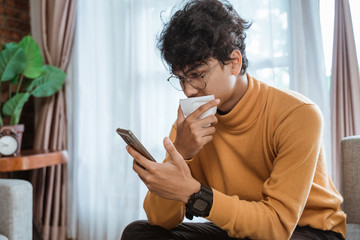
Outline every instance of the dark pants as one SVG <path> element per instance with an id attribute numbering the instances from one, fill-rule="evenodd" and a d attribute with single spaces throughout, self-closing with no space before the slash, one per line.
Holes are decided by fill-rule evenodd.
<path id="1" fill-rule="evenodd" d="M 227 233 L 227 232 L 221 229 L 211 222 L 201 223 L 182 223 L 170 231 L 158 226 L 152 226 L 146 221 L 137 221 L 128 225 L 123 232 L 121 240 L 203 240 L 241 240 L 236 238 L 230 238 Z M 331 231 L 324 231 L 308 227 L 301 227 L 297 226 L 290 240 L 344 240 L 341 234 Z"/>

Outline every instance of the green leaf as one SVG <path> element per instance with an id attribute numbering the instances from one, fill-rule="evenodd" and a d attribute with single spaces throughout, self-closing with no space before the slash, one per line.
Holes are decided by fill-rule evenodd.
<path id="1" fill-rule="evenodd" d="M 48 65 L 45 65 L 44 68 L 46 71 L 46 73 L 33 81 L 27 88 L 27 91 L 32 93 L 33 96 L 38 97 L 47 97 L 52 95 L 61 89 L 65 81 L 66 74 L 60 69 L 56 67 Z"/>
<path id="2" fill-rule="evenodd" d="M 24 70 L 25 66 L 25 54 L 22 48 L 19 47 L 15 44 L 7 44 L 4 50 L 0 52 L 0 80 L 3 81 L 7 81 L 15 78 L 15 76 L 22 72 Z"/>
<path id="3" fill-rule="evenodd" d="M 19 45 L 24 51 L 26 58 L 26 63 L 24 71 L 24 75 L 25 77 L 34 79 L 40 76 L 42 72 L 42 69 L 43 59 L 41 55 L 40 49 L 34 39 L 30 36 L 26 36 L 20 41 Z"/>
<path id="4" fill-rule="evenodd" d="M 12 125 L 16 125 L 19 124 L 20 117 L 22 112 L 22 109 L 23 107 L 16 109 L 13 115 L 11 115 L 10 119 L 10 123 L 8 124 Z"/>
<path id="5" fill-rule="evenodd" d="M 18 83 L 19 75 L 16 75 L 12 80 L 11 78 L 10 83 L 14 85 Z"/>
<path id="6" fill-rule="evenodd" d="M 11 43 L 4 43 L 4 50 L 8 48 L 15 47 L 19 46 L 18 45 L 18 44 L 14 42 L 9 42 Z"/>
<path id="7" fill-rule="evenodd" d="M 3 107 L 2 112 L 5 116 L 11 116 L 10 123 L 11 124 L 18 124 L 20 117 L 22 109 L 24 105 L 28 100 L 30 96 L 30 93 L 19 93 L 14 96 L 7 101 L 5 103 Z"/>

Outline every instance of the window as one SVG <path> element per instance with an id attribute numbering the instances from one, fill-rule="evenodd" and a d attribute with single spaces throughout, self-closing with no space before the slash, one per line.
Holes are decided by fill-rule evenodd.
<path id="1" fill-rule="evenodd" d="M 330 89 L 331 75 L 333 46 L 334 30 L 335 0 L 320 0 L 320 10 L 321 24 L 323 45 L 325 58 L 326 74 L 327 76 L 329 89 Z M 357 51 L 357 55 L 358 63 L 359 65 L 360 47 L 360 35 L 358 34 L 360 30 L 360 15 L 356 12 L 360 7 L 360 2 L 357 0 L 349 0 L 350 7 L 352 20 L 355 43 Z"/>

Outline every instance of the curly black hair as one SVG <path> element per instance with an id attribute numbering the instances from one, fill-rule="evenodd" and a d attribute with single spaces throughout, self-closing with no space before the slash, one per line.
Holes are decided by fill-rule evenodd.
<path id="1" fill-rule="evenodd" d="M 221 1 L 217 0 L 191 0 L 185 4 L 182 10 L 176 11 L 169 21 L 164 27 L 159 37 L 157 46 L 161 53 L 162 57 L 168 64 L 172 72 L 185 70 L 185 68 L 204 63 L 211 57 L 216 58 L 224 64 L 230 59 L 230 53 L 236 49 L 240 51 L 242 55 L 242 65 L 241 74 L 245 74 L 248 64 L 245 52 L 245 39 L 246 37 L 245 30 L 249 28 L 251 24 L 240 17 L 230 4 L 225 0 Z"/>

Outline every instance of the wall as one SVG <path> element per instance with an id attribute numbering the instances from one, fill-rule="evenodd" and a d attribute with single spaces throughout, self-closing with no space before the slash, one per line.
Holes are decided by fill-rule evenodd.
<path id="1" fill-rule="evenodd" d="M 0 0 L 0 40 L 1 44 L 4 42 L 18 41 L 22 39 L 23 36 L 30 34 L 30 23 L 29 4 L 29 0 Z"/>
<path id="2" fill-rule="evenodd" d="M 23 37 L 30 34 L 30 19 L 29 0 L 0 0 L 0 44 L 2 48 L 3 43 L 16 42 L 20 41 Z M 33 98 L 31 98 L 24 106 L 20 122 L 25 124 L 25 131 L 23 137 L 22 149 L 32 149 L 34 136 L 34 102 Z M 4 123 L 6 123 L 6 119 L 4 119 Z M 2 83 L 3 85 L 8 84 L 6 83 Z M 7 89 L 5 86 L 3 89 Z M 3 97 L 6 93 L 3 93 Z"/>

